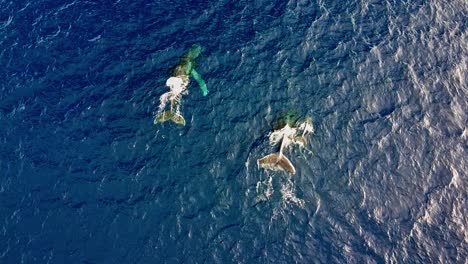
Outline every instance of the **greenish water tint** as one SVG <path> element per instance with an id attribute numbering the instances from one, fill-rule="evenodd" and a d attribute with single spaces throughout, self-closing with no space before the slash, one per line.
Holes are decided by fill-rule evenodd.
<path id="1" fill-rule="evenodd" d="M 299 111 L 292 109 L 286 111 L 281 113 L 279 118 L 273 123 L 273 129 L 276 130 L 283 128 L 286 124 L 290 126 L 290 127 L 294 127 L 298 124 L 297 123 L 301 118 Z"/>

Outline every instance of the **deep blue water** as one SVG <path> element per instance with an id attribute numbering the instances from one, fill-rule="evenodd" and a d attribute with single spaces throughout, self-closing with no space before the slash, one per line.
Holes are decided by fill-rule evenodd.
<path id="1" fill-rule="evenodd" d="M 468 253 L 467 216 L 467 111 L 468 5 L 465 0 L 361 1 L 92 1 L 0 0 L 0 263 L 466 263 Z M 188 125 L 182 127 L 171 124 L 153 125 L 153 119 L 171 67 L 194 42 L 204 46 L 196 65 L 211 93 L 204 98 L 193 81 L 181 108 Z M 312 118 L 315 130 L 306 149 L 289 149 L 287 154 L 298 170 L 294 176 L 257 169 L 256 160 L 272 151 L 267 137 L 280 113 L 292 109 Z"/>

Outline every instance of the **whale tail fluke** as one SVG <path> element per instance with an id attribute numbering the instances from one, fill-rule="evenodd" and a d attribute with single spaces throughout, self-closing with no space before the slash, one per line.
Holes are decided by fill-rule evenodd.
<path id="1" fill-rule="evenodd" d="M 166 111 L 157 115 L 154 121 L 155 125 L 157 123 L 161 123 L 171 120 L 175 123 L 181 125 L 185 126 L 185 120 L 183 116 L 173 111 Z"/>
<path id="2" fill-rule="evenodd" d="M 257 165 L 262 168 L 271 170 L 278 171 L 280 170 L 285 171 L 292 175 L 295 174 L 296 170 L 294 166 L 285 155 L 280 152 L 272 154 L 271 154 L 264 157 L 258 160 L 257 161 Z"/>

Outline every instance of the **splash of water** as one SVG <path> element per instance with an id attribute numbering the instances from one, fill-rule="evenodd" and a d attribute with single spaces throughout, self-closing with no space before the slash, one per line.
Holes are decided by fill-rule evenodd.
<path id="1" fill-rule="evenodd" d="M 278 221 L 287 222 L 290 215 L 289 209 L 290 210 L 295 206 L 300 207 L 298 208 L 305 209 L 305 201 L 297 197 L 294 188 L 294 184 L 289 178 L 285 183 L 281 183 L 281 187 L 280 191 L 281 195 L 281 203 L 275 206 L 273 210 L 273 213 L 270 219 L 270 223 L 271 225 L 274 221 Z"/>
<path id="2" fill-rule="evenodd" d="M 258 195 L 256 198 L 256 200 L 257 202 L 262 201 L 268 201 L 273 194 L 274 193 L 273 186 L 273 181 L 272 183 L 273 178 L 270 176 L 269 175 L 267 180 L 259 181 L 257 182 L 256 187 L 256 191 Z"/>
<path id="3" fill-rule="evenodd" d="M 180 114 L 180 103 L 182 96 L 188 94 L 188 88 L 189 80 L 187 76 L 180 76 L 176 77 L 170 77 L 166 82 L 166 86 L 168 86 L 170 90 L 167 92 L 161 95 L 160 100 L 160 104 L 158 108 L 158 114 L 162 113 L 166 107 L 168 101 L 172 101 L 176 109 L 173 109 L 176 114 Z"/>
<path id="4" fill-rule="evenodd" d="M 295 193 L 294 186 L 293 182 L 289 179 L 286 183 L 282 184 L 281 189 L 280 191 L 282 196 L 283 208 L 286 208 L 288 204 L 293 204 L 299 206 L 300 208 L 304 208 L 305 203 L 303 199 L 298 198 Z"/>
<path id="5" fill-rule="evenodd" d="M 284 140 L 283 145 L 284 143 L 284 148 L 288 147 L 291 143 L 300 145 L 301 147 L 305 146 L 306 141 L 305 137 L 309 134 L 313 134 L 314 130 L 311 119 L 307 118 L 304 122 L 300 123 L 297 127 L 291 127 L 287 123 L 283 128 L 274 131 L 270 134 L 269 139 L 269 144 L 272 146 L 279 144 L 282 139 Z"/>
<path id="6" fill-rule="evenodd" d="M 297 128 L 292 128 L 288 125 L 286 125 L 286 126 L 279 130 L 277 130 L 271 133 L 269 137 L 269 142 L 271 146 L 277 145 L 283 138 L 288 141 L 284 141 L 284 147 L 286 147 L 290 144 L 293 137 L 296 133 Z"/>

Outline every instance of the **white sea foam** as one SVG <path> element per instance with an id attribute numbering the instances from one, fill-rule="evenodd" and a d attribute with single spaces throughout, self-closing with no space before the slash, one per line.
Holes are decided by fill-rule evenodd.
<path id="1" fill-rule="evenodd" d="M 272 132 L 269 137 L 269 143 L 273 146 L 279 144 L 283 138 L 284 148 L 288 147 L 291 143 L 299 145 L 302 147 L 304 147 L 305 136 L 314 132 L 314 128 L 310 119 L 306 119 L 306 121 L 302 122 L 298 126 L 293 128 L 288 125 L 279 130 Z"/>
<path id="2" fill-rule="evenodd" d="M 178 114 L 180 114 L 180 101 L 182 96 L 188 93 L 187 89 L 189 82 L 188 76 L 179 76 L 177 77 L 170 77 L 166 82 L 166 86 L 168 86 L 170 90 L 167 92 L 161 95 L 160 100 L 160 104 L 158 108 L 158 114 L 163 112 L 166 107 L 168 101 L 174 101 L 176 102 L 174 111 Z"/>
<path id="3" fill-rule="evenodd" d="M 258 195 L 256 198 L 257 201 L 265 201 L 270 200 L 270 198 L 274 192 L 272 180 L 273 180 L 271 176 L 269 176 L 267 180 L 262 181 L 258 181 L 256 185 L 256 191 Z"/>
<path id="4" fill-rule="evenodd" d="M 284 208 L 289 204 L 293 204 L 299 206 L 300 208 L 304 208 L 305 202 L 301 199 L 296 196 L 294 188 L 294 183 L 289 180 L 281 186 L 281 191 L 283 204 L 283 208 Z"/>
<path id="5" fill-rule="evenodd" d="M 314 128 L 312 122 L 313 121 L 309 118 L 307 118 L 306 121 L 305 121 L 298 126 L 298 129 L 302 131 L 302 135 L 305 136 L 305 135 L 314 133 Z"/>
<path id="6" fill-rule="evenodd" d="M 269 137 L 269 141 L 272 146 L 276 145 L 280 143 L 281 139 L 286 140 L 284 143 L 284 147 L 286 147 L 290 144 L 293 139 L 294 135 L 295 135 L 297 130 L 296 128 L 292 128 L 288 125 L 286 125 L 286 126 L 279 130 L 277 130 L 271 133 Z"/>

